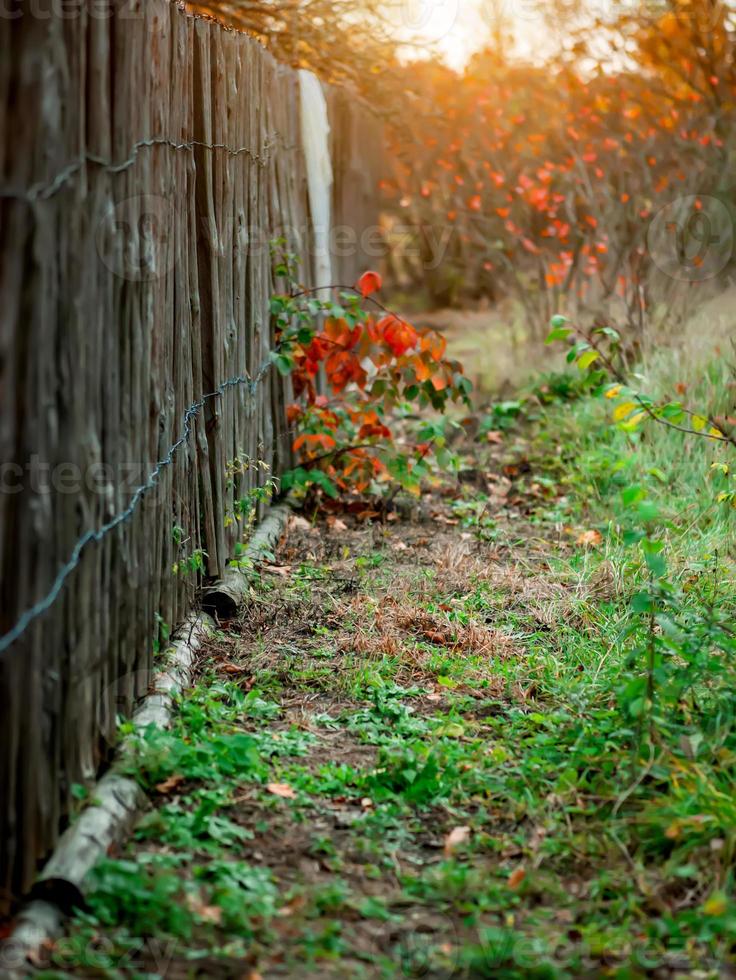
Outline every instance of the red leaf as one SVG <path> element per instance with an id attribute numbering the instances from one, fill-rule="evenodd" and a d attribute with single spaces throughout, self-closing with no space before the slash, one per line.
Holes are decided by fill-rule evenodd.
<path id="1" fill-rule="evenodd" d="M 372 271 L 366 271 L 359 279 L 356 286 L 358 292 L 365 298 L 380 289 L 382 285 L 382 279 L 379 273 Z"/>
<path id="2" fill-rule="evenodd" d="M 391 315 L 382 319 L 377 325 L 381 330 L 385 341 L 396 357 L 401 356 L 416 345 L 419 338 L 415 329 L 405 321 L 395 316 Z"/>

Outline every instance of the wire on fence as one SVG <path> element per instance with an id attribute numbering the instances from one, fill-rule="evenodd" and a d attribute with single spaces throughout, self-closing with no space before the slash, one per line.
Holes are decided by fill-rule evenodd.
<path id="1" fill-rule="evenodd" d="M 66 183 L 88 163 L 101 167 L 106 173 L 119 174 L 130 168 L 136 162 L 140 149 L 162 145 L 178 151 L 199 148 L 213 150 L 222 150 L 232 156 L 246 155 L 263 168 L 268 166 L 271 158 L 268 153 L 282 138 L 277 131 L 267 137 L 262 147 L 257 152 L 246 146 L 234 147 L 221 143 L 209 143 L 199 140 L 177 142 L 165 136 L 157 136 L 139 140 L 134 143 L 127 158 L 117 163 L 88 152 L 71 162 L 48 182 L 36 184 L 25 190 L 18 190 L 6 187 L 0 187 L 0 198 L 25 201 L 31 203 L 48 199 L 58 192 Z M 283 148 L 287 150 L 294 149 L 296 144 L 283 144 Z"/>
<path id="2" fill-rule="evenodd" d="M 90 529 L 78 539 L 67 562 L 60 569 L 48 593 L 23 613 L 12 628 L 0 638 L 0 655 L 18 640 L 35 620 L 51 608 L 60 595 L 67 579 L 78 566 L 83 552 L 90 543 L 98 543 L 133 516 L 142 498 L 156 486 L 162 470 L 171 464 L 176 453 L 188 440 L 193 421 L 208 401 L 223 394 L 229 388 L 247 384 L 251 398 L 272 364 L 269 355 L 253 379 L 242 375 L 224 381 L 214 390 L 190 405 L 184 414 L 182 434 L 155 467 L 146 482 L 137 488 L 126 508 L 97 529 Z M 61 190 L 68 181 L 88 163 L 101 167 L 107 173 L 120 174 L 134 165 L 142 148 L 161 145 L 177 151 L 199 148 L 224 151 L 233 156 L 246 155 L 262 167 L 266 167 L 271 159 L 267 152 L 282 138 L 277 131 L 267 137 L 259 152 L 247 147 L 232 147 L 223 143 L 209 143 L 198 140 L 178 142 L 162 136 L 141 139 L 134 143 L 127 158 L 117 163 L 88 152 L 70 163 L 48 182 L 36 184 L 23 191 L 0 186 L 0 198 L 33 202 L 48 199 Z M 295 149 L 295 144 L 283 144 L 285 150 Z"/>
<path id="3" fill-rule="evenodd" d="M 192 430 L 192 423 L 208 401 L 221 396 L 230 388 L 247 385 L 249 395 L 253 398 L 259 385 L 269 371 L 272 362 L 270 353 L 252 379 L 246 373 L 224 381 L 215 389 L 191 404 L 184 413 L 181 435 L 171 446 L 165 456 L 160 459 L 145 482 L 136 489 L 127 507 L 98 528 L 86 531 L 77 541 L 69 558 L 60 569 L 46 595 L 22 614 L 12 628 L 0 638 L 0 655 L 20 638 L 35 620 L 49 610 L 59 597 L 66 581 L 79 564 L 84 551 L 91 542 L 99 543 L 114 530 L 132 517 L 144 496 L 156 487 L 162 471 L 171 464 L 178 450 L 187 442 Z M 274 350 L 280 349 L 278 344 Z"/>

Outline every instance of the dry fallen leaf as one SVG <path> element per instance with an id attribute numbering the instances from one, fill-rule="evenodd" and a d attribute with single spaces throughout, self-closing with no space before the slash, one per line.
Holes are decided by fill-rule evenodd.
<path id="1" fill-rule="evenodd" d="M 174 774 L 156 785 L 155 788 L 160 794 L 167 794 L 177 787 L 186 780 L 182 774 Z"/>
<path id="2" fill-rule="evenodd" d="M 598 530 L 590 529 L 579 534 L 576 540 L 576 544 L 583 546 L 598 546 L 602 541 L 602 536 Z"/>
<path id="3" fill-rule="evenodd" d="M 342 520 L 334 516 L 329 516 L 327 519 L 327 523 L 330 528 L 335 531 L 347 531 L 348 529 L 347 524 Z"/>
<path id="4" fill-rule="evenodd" d="M 446 837 L 444 843 L 444 853 L 449 858 L 459 846 L 467 842 L 471 833 L 471 828 L 467 826 L 460 826 L 453 828 Z"/>
<path id="5" fill-rule="evenodd" d="M 306 896 L 302 894 L 299 894 L 294 896 L 283 906 L 278 911 L 278 916 L 284 918 L 289 917 L 300 910 L 305 906 L 307 901 Z"/>
<path id="6" fill-rule="evenodd" d="M 289 565 L 283 565 L 267 564 L 262 567 L 264 571 L 284 577 L 288 577 L 291 573 L 293 567 Z"/>
<path id="7" fill-rule="evenodd" d="M 289 526 L 295 528 L 299 528 L 305 530 L 311 530 L 312 526 L 308 520 L 301 516 L 295 514 L 290 517 Z"/>
<path id="8" fill-rule="evenodd" d="M 203 922 L 210 922 L 216 924 L 220 924 L 222 917 L 222 910 L 219 906 L 213 905 L 206 905 L 199 896 L 190 893 L 186 898 L 186 904 L 190 911 L 200 918 Z"/>
<path id="9" fill-rule="evenodd" d="M 501 444 L 504 442 L 502 432 L 494 430 L 490 430 L 486 435 L 487 442 L 494 444 Z"/>
<path id="10" fill-rule="evenodd" d="M 296 799 L 296 792 L 289 784 L 281 783 L 268 783 L 267 788 L 268 792 L 279 797 L 287 799 Z"/>
<path id="11" fill-rule="evenodd" d="M 682 833 L 682 829 L 681 824 L 677 821 L 676 821 L 667 827 L 664 833 L 665 837 L 671 840 L 675 840 L 679 838 Z"/>
<path id="12" fill-rule="evenodd" d="M 509 875 L 508 882 L 509 888 L 516 890 L 523 882 L 526 876 L 526 871 L 523 866 L 519 866 Z"/>
<path id="13" fill-rule="evenodd" d="M 449 638 L 446 634 L 436 630 L 423 630 L 422 634 L 425 639 L 431 643 L 437 645 L 444 645 L 448 642 Z"/>
<path id="14" fill-rule="evenodd" d="M 218 664 L 218 669 L 223 671 L 228 674 L 237 675 L 249 672 L 249 668 L 245 666 L 226 661 Z"/>

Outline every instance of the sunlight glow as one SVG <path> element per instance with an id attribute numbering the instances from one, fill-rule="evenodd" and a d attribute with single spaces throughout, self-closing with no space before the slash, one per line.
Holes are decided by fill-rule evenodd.
<path id="1" fill-rule="evenodd" d="M 531 0 L 454 0 L 402 0 L 398 8 L 398 30 L 407 38 L 409 55 L 437 56 L 457 70 L 462 70 L 474 53 L 488 46 L 492 36 L 492 23 L 502 23 L 505 36 L 513 36 L 513 41 L 508 44 L 507 53 L 533 59 L 536 53 L 546 45 L 540 18 Z"/>

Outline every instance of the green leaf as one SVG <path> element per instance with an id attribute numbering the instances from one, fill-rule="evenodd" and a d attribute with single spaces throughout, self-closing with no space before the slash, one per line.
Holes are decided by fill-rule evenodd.
<path id="1" fill-rule="evenodd" d="M 657 409 L 655 414 L 659 417 L 676 424 L 681 423 L 686 415 L 680 402 L 671 402 Z"/>
<path id="2" fill-rule="evenodd" d="M 646 498 L 647 492 L 644 488 L 638 485 L 633 485 L 622 491 L 622 501 L 625 507 L 631 507 L 640 501 Z"/>
<path id="3" fill-rule="evenodd" d="M 319 470 L 314 470 L 310 472 L 311 482 L 321 487 L 327 495 L 333 499 L 337 499 L 339 495 L 337 488 L 327 474 Z"/>
<path id="4" fill-rule="evenodd" d="M 287 376 L 292 372 L 294 364 L 293 360 L 289 354 L 273 351 L 270 354 L 270 359 L 275 365 L 277 369 L 282 376 Z"/>
<path id="5" fill-rule="evenodd" d="M 566 339 L 574 332 L 569 328 L 563 326 L 555 328 L 549 333 L 544 343 L 548 345 L 557 341 L 561 341 Z"/>
<path id="6" fill-rule="evenodd" d="M 649 593 L 643 592 L 638 592 L 633 595 L 631 599 L 631 607 L 634 612 L 639 613 L 648 613 L 654 610 L 654 602 L 652 597 Z"/>
<path id="7" fill-rule="evenodd" d="M 281 478 L 281 489 L 286 492 L 294 487 L 304 487 L 309 483 L 310 477 L 309 471 L 300 466 L 283 474 Z"/>
<path id="8" fill-rule="evenodd" d="M 637 544 L 646 536 L 646 532 L 642 529 L 636 528 L 638 529 L 628 529 L 623 532 L 622 538 L 624 545 L 629 546 Z"/>
<path id="9" fill-rule="evenodd" d="M 649 523 L 661 520 L 661 512 L 658 506 L 652 500 L 641 500 L 637 505 L 637 514 L 640 520 L 645 523 Z"/>
<path id="10" fill-rule="evenodd" d="M 655 577 L 660 578 L 666 575 L 667 569 L 666 559 L 661 554 L 645 554 L 645 559 L 647 566 Z"/>

